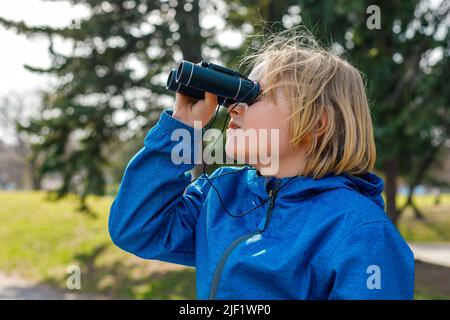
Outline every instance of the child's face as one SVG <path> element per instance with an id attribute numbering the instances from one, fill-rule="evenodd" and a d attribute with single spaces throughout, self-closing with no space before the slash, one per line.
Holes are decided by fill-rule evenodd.
<path id="1" fill-rule="evenodd" d="M 227 108 L 231 118 L 227 134 L 227 140 L 225 149 L 228 156 L 232 158 L 241 160 L 245 157 L 245 163 L 254 165 L 258 170 L 262 167 L 272 166 L 278 168 L 282 162 L 289 158 L 298 158 L 298 154 L 299 150 L 294 150 L 289 142 L 290 138 L 289 131 L 289 123 L 288 118 L 291 114 L 291 109 L 282 93 L 281 89 L 277 87 L 276 101 L 274 104 L 268 96 L 262 96 L 253 104 L 248 107 L 245 103 L 241 103 L 234 107 L 234 104 Z M 248 78 L 259 83 L 262 92 L 265 84 L 261 81 L 264 71 L 265 63 L 261 63 L 254 68 Z M 246 141 L 241 143 L 232 143 L 232 139 L 237 139 L 233 141 Z M 277 172 L 266 174 L 269 175 L 277 175 Z M 267 131 L 266 139 L 262 131 Z M 267 164 L 268 159 L 272 162 L 278 163 Z M 260 146 L 266 144 L 267 150 Z M 278 136 L 274 133 L 278 131 Z"/>

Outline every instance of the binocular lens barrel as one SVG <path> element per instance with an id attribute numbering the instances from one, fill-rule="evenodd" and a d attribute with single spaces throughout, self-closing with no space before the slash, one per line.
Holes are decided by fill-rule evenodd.
<path id="1" fill-rule="evenodd" d="M 174 67 L 170 72 L 169 76 L 167 81 L 166 88 L 172 91 L 179 92 L 197 99 L 204 99 L 204 92 L 201 91 L 193 88 L 188 87 L 176 82 L 175 80 L 177 73 L 177 71 Z"/>
<path id="2" fill-rule="evenodd" d="M 205 99 L 205 95 L 204 91 L 189 87 L 176 82 L 177 69 L 174 68 L 170 71 L 166 86 L 166 88 L 172 91 L 181 93 L 199 100 Z M 232 104 L 238 102 L 233 100 L 224 98 L 225 97 L 218 96 L 218 104 L 227 107 Z"/>
<path id="3" fill-rule="evenodd" d="M 217 95 L 220 104 L 226 107 L 233 103 L 241 102 L 251 104 L 258 97 L 260 89 L 259 84 L 243 77 L 236 71 L 217 65 L 203 61 L 199 64 L 195 64 L 189 61 L 183 60 L 178 67 L 178 69 L 172 69 L 167 80 L 166 88 L 170 90 L 182 93 L 197 99 L 204 99 L 204 92 L 207 91 Z"/>

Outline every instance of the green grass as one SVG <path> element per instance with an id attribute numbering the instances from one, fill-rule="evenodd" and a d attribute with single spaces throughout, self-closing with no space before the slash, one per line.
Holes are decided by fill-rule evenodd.
<path id="1" fill-rule="evenodd" d="M 80 266 L 81 272 L 82 293 L 92 293 L 114 298 L 147 299 L 195 299 L 195 271 L 191 268 L 186 268 L 160 262 L 143 260 L 124 252 L 112 244 L 107 229 L 107 218 L 113 197 L 88 197 L 88 206 L 94 210 L 92 215 L 77 211 L 78 203 L 76 199 L 69 197 L 55 202 L 47 199 L 46 194 L 41 192 L 0 192 L 0 270 L 6 273 L 17 274 L 27 279 L 48 284 L 64 290 L 66 285 L 67 267 L 74 264 Z M 438 241 L 450 241 L 450 195 L 444 195 L 442 199 L 441 205 L 432 207 L 433 197 L 417 197 L 416 201 L 426 214 L 426 221 L 419 221 L 414 218 L 411 210 L 406 211 L 400 221 L 399 228 L 404 237 L 409 241 L 431 242 Z M 416 290 L 416 299 L 446 299 L 450 298 L 418 286 Z M 404 199 L 399 198 L 400 206 Z"/>
<path id="2" fill-rule="evenodd" d="M 399 220 L 398 225 L 400 232 L 405 239 L 410 242 L 450 242 L 450 195 L 446 194 L 441 198 L 441 203 L 435 206 L 433 197 L 425 196 L 416 197 L 415 202 L 426 218 L 422 220 L 417 219 L 414 214 L 412 209 L 408 208 L 402 215 Z M 401 197 L 399 200 L 400 204 L 405 202 Z"/>
<path id="3" fill-rule="evenodd" d="M 447 296 L 442 294 L 427 290 L 424 288 L 419 287 L 415 289 L 414 298 L 416 300 L 450 300 L 450 296 Z"/>
<path id="4" fill-rule="evenodd" d="M 176 268 L 172 265 L 154 261 L 146 261 L 124 252 L 112 244 L 107 228 L 107 219 L 112 197 L 89 197 L 88 203 L 95 216 L 77 211 L 78 203 L 76 199 L 69 197 L 57 202 L 47 200 L 46 194 L 38 192 L 0 192 L 0 270 L 6 273 L 13 273 L 34 281 L 47 283 L 65 290 L 67 276 L 66 271 L 69 265 L 78 265 L 81 269 L 82 292 L 99 294 L 114 298 L 179 299 L 195 299 L 195 274 L 192 268 Z"/>

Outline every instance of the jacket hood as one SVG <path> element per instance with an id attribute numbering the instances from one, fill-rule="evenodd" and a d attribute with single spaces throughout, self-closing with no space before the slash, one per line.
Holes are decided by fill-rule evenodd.
<path id="1" fill-rule="evenodd" d="M 255 193 L 263 197 L 267 197 L 268 188 L 280 188 L 277 197 L 282 197 L 287 200 L 291 199 L 295 201 L 302 197 L 309 197 L 327 191 L 340 188 L 355 190 L 371 200 L 377 205 L 384 210 L 384 201 L 381 194 L 384 188 L 384 180 L 375 174 L 370 172 L 360 175 L 341 174 L 337 175 L 330 173 L 319 179 L 315 179 L 311 177 L 297 176 L 278 178 L 271 176 L 262 176 L 254 167 L 248 167 L 255 169 L 246 171 L 249 188 Z"/>

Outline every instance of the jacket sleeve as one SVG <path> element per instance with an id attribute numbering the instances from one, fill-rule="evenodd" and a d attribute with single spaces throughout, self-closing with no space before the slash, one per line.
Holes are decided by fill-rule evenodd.
<path id="1" fill-rule="evenodd" d="M 201 136 L 203 129 L 195 129 L 173 118 L 171 110 L 164 110 L 158 122 L 148 133 L 144 141 L 144 146 L 130 161 L 126 168 L 116 197 L 111 207 L 108 223 L 109 232 L 112 240 L 116 245 L 124 250 L 146 259 L 153 259 L 191 266 L 195 266 L 195 229 L 198 215 L 205 200 L 203 186 L 205 179 L 198 179 L 191 183 L 191 176 L 188 171 L 195 166 L 193 159 L 186 164 L 175 164 L 172 158 L 172 153 L 176 145 L 180 145 L 180 141 L 172 141 L 171 136 L 173 131 L 177 129 L 191 137 L 187 142 L 190 148 L 184 150 L 190 158 L 194 152 L 194 133 Z"/>
<path id="2" fill-rule="evenodd" d="M 414 255 L 393 224 L 389 221 L 364 224 L 357 227 L 347 234 L 334 251 L 328 262 L 332 277 L 329 299 L 353 299 L 366 300 L 397 299 L 406 300 L 413 299 L 414 293 Z"/>

